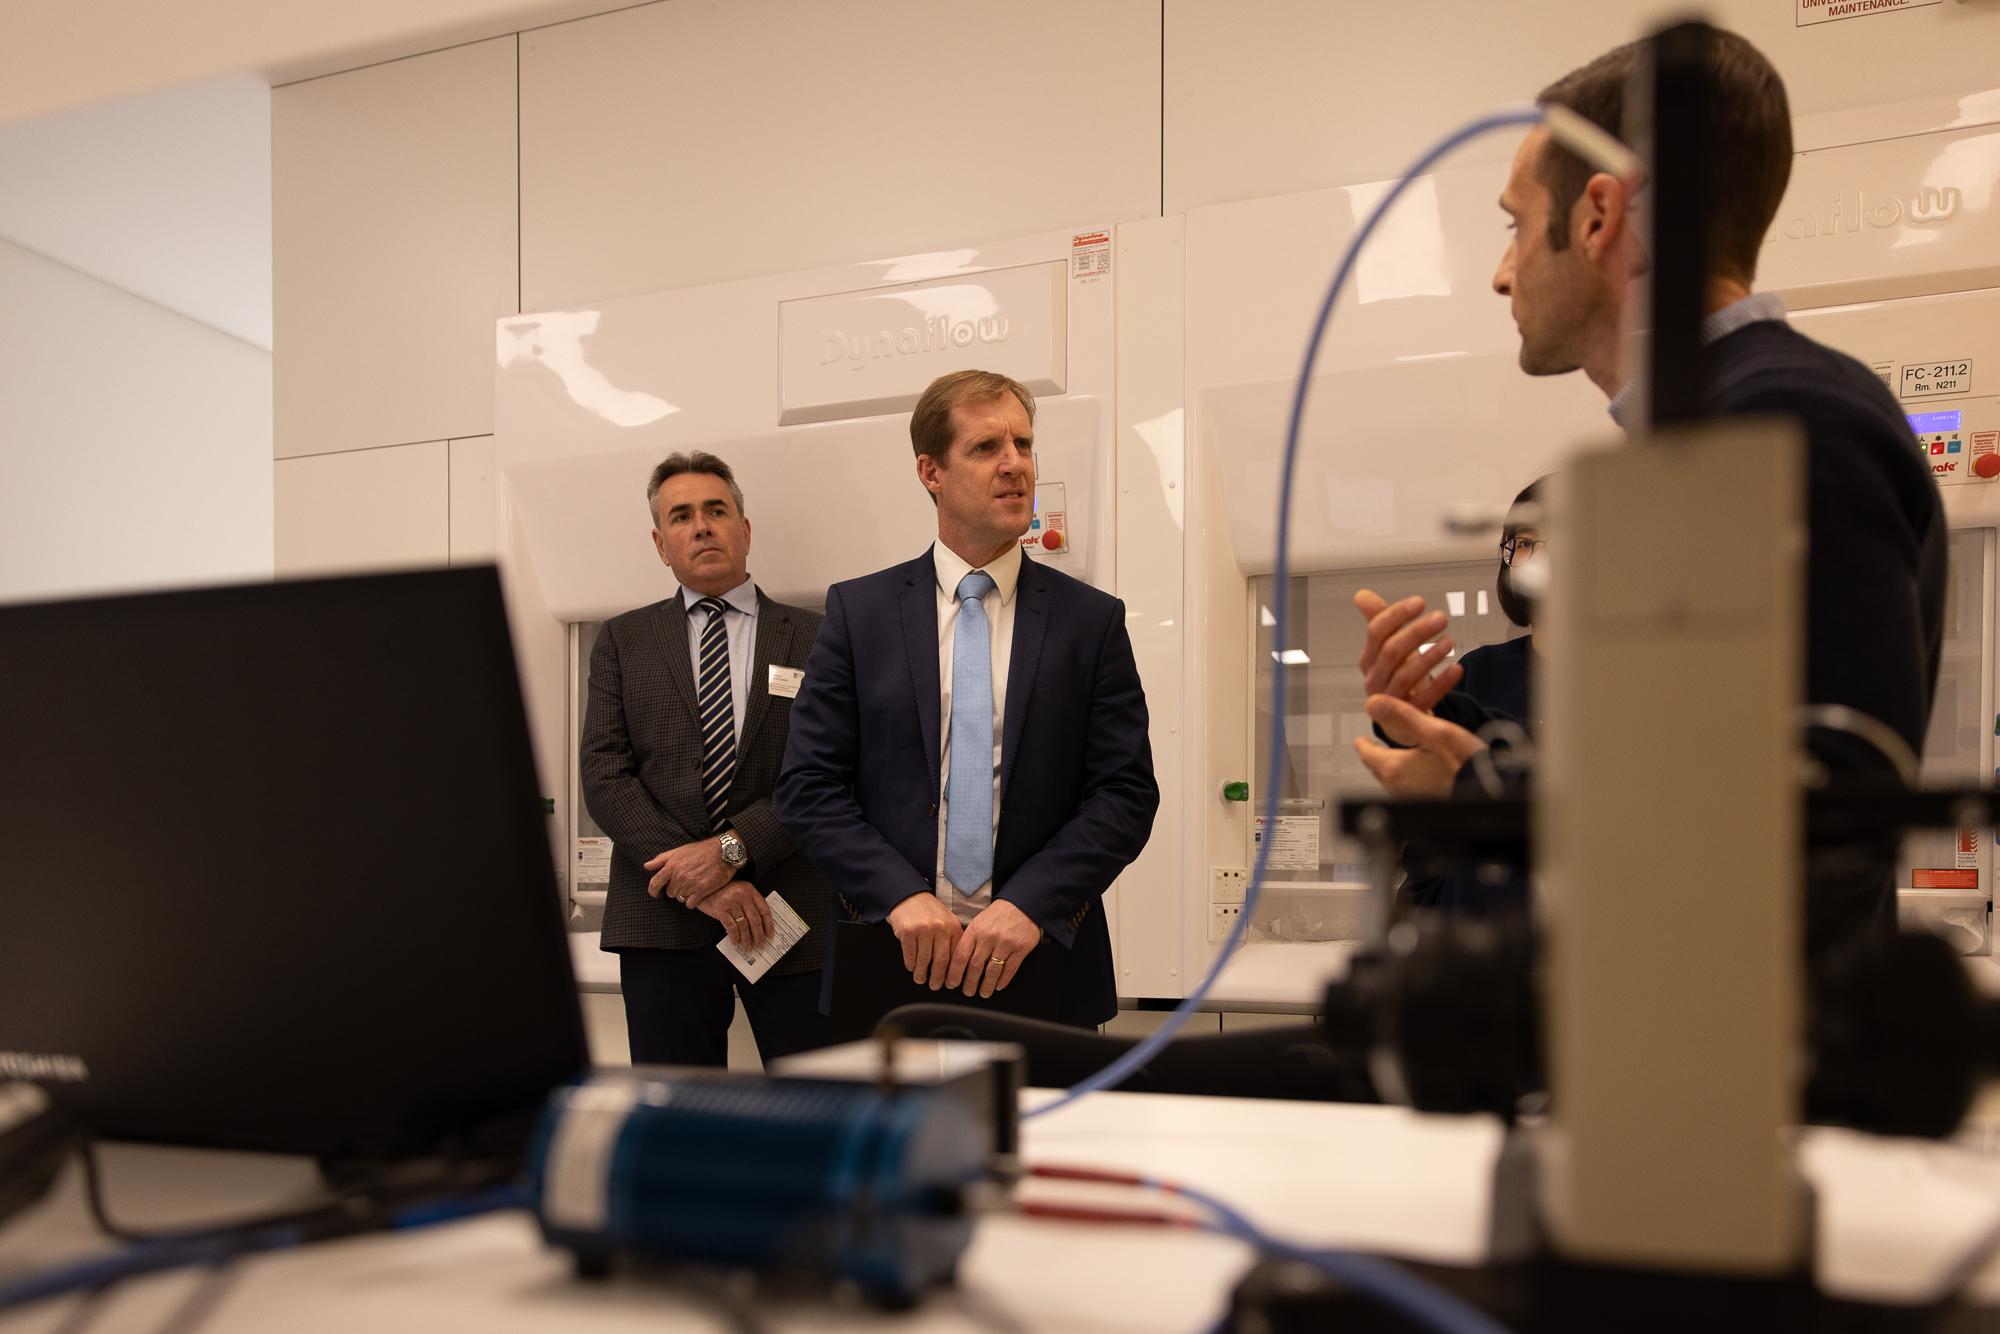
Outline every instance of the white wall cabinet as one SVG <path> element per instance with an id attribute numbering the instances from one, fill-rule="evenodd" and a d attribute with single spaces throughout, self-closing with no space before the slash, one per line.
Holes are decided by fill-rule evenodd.
<path id="1" fill-rule="evenodd" d="M 1482 112 L 1530 101 L 1541 88 L 1599 54 L 1689 10 L 1677 0 L 1644 0 L 1629 4 L 1580 4 L 1572 0 L 1523 0 L 1511 5 L 1471 5 L 1458 0 L 1408 0 L 1392 6 L 1329 4 L 1322 0 L 1165 0 L 1164 212 L 1391 178 L 1438 137 Z M 2000 8 L 1954 3 L 1799 27 L 1794 4 L 1765 0 L 1712 0 L 1701 7 L 1709 21 L 1742 33 L 1769 57 L 1784 77 L 1795 118 L 1935 95 L 1985 94 L 1968 100 L 1967 112 L 1991 96 L 2000 37 Z M 1495 134 L 1454 155 L 1454 164 L 1510 159 L 1519 135 Z"/>
<path id="2" fill-rule="evenodd" d="M 274 466 L 276 481 L 276 572 L 281 577 L 445 565 L 450 554 L 449 444 L 441 440 L 402 446 L 278 460 Z"/>
<path id="3" fill-rule="evenodd" d="M 939 4 L 926 0 L 871 0 L 862 6 L 738 0 L 722 5 L 654 4 L 522 34 L 521 61 L 523 309 L 531 311 L 884 256 L 958 247 L 1069 226 L 1081 219 L 1115 223 L 1156 214 L 1159 204 L 1159 6 L 1156 0 L 1096 0 L 1084 7 L 1048 0 Z"/>
<path id="4" fill-rule="evenodd" d="M 492 562 L 498 551 L 493 437 L 449 440 L 448 472 L 449 514 L 449 560 L 454 566 Z"/>
<path id="5" fill-rule="evenodd" d="M 495 319 L 518 310 L 516 38 L 509 36 L 279 88 L 273 94 L 275 453 L 282 458 L 491 433 Z"/>

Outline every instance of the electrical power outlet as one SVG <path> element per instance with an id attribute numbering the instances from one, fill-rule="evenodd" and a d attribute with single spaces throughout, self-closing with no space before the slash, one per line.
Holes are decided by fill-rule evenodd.
<path id="1" fill-rule="evenodd" d="M 1211 906 L 1208 930 L 1208 943 L 1222 943 L 1235 927 L 1242 914 L 1242 904 L 1237 904 L 1216 904 Z"/>
<path id="2" fill-rule="evenodd" d="M 1240 906 L 1246 899 L 1250 873 L 1244 868 L 1215 867 L 1212 872 L 1211 905 L 1235 904 Z"/>

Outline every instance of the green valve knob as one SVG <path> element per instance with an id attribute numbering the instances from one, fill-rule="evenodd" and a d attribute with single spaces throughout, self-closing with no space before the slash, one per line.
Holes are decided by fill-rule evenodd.
<path id="1" fill-rule="evenodd" d="M 1238 780 L 1225 783 L 1222 787 L 1222 796 L 1225 801 L 1232 802 L 1248 802 L 1250 797 L 1250 788 L 1247 782 Z"/>
<path id="2" fill-rule="evenodd" d="M 555 803 L 554 798 L 542 797 L 543 813 L 550 816 L 555 815 Z"/>

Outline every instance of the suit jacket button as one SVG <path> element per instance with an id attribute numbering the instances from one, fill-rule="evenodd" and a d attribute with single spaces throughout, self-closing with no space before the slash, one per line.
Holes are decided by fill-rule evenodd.
<path id="1" fill-rule="evenodd" d="M 936 803 L 931 803 L 928 807 L 928 814 L 934 818 L 938 813 L 938 807 Z"/>

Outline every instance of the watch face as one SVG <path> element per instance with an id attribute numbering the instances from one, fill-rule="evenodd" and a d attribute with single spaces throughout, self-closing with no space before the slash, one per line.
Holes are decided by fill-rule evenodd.
<path id="1" fill-rule="evenodd" d="M 721 842 L 721 852 L 725 861 L 733 865 L 739 865 L 747 860 L 747 850 L 740 839 L 732 834 L 724 836 Z"/>

